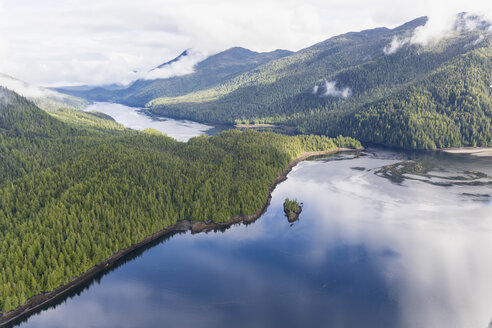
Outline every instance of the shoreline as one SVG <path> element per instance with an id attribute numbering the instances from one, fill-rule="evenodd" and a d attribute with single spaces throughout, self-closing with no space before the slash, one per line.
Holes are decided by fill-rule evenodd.
<path id="1" fill-rule="evenodd" d="M 454 148 L 446 148 L 440 149 L 438 150 L 446 153 L 457 154 L 465 154 L 478 157 L 492 157 L 492 147 L 456 147 Z"/>
<path id="2" fill-rule="evenodd" d="M 296 128 L 291 126 L 271 124 L 266 123 L 264 124 L 235 124 L 234 127 L 240 129 L 248 129 L 267 128 L 275 128 L 283 130 L 287 132 L 295 132 Z"/>
<path id="3" fill-rule="evenodd" d="M 209 220 L 205 222 L 199 221 L 181 220 L 170 226 L 162 229 L 146 237 L 141 241 L 126 248 L 118 251 L 100 263 L 95 265 L 85 272 L 75 277 L 67 283 L 58 287 L 51 291 L 36 295 L 31 297 L 22 305 L 0 316 L 0 328 L 16 320 L 20 319 L 61 298 L 69 292 L 92 278 L 97 274 L 105 271 L 110 268 L 119 260 L 136 250 L 141 248 L 162 237 L 177 232 L 182 232 L 191 231 L 192 234 L 211 231 L 232 226 L 236 224 L 246 224 L 251 223 L 259 219 L 266 210 L 272 198 L 272 193 L 278 184 L 286 180 L 287 176 L 298 163 L 310 157 L 341 152 L 361 151 L 365 148 L 351 149 L 353 148 L 335 148 L 333 149 L 324 151 L 306 152 L 295 158 L 289 163 L 284 171 L 274 181 L 272 185 L 268 187 L 269 193 L 266 202 L 251 215 L 235 215 L 223 222 L 216 222 Z"/>

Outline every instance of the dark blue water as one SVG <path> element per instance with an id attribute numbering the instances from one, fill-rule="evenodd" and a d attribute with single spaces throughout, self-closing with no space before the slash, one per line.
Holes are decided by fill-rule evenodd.
<path id="1" fill-rule="evenodd" d="M 274 191 L 271 204 L 265 214 L 253 224 L 235 226 L 223 232 L 176 235 L 147 250 L 95 281 L 88 287 L 57 305 L 28 318 L 20 327 L 448 327 L 488 327 L 492 315 L 492 159 L 431 153 L 413 154 L 374 149 L 359 154 L 343 154 L 301 162 Z M 305 203 L 299 221 L 289 225 L 281 204 L 286 197 L 295 198 Z"/>

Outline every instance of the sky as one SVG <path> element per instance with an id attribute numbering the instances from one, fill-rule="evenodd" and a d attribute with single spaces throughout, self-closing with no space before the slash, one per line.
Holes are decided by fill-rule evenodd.
<path id="1" fill-rule="evenodd" d="M 463 11 L 478 13 L 492 19 L 492 1 L 480 0 L 375 0 L 371 1 L 351 0 L 130 0 L 0 0 L 0 72 L 37 85 L 50 86 L 90 84 L 97 85 L 116 83 L 125 85 L 138 78 L 152 78 L 147 72 L 154 67 L 175 57 L 186 49 L 192 49 L 192 57 L 174 67 L 179 72 L 191 72 L 194 63 L 209 55 L 234 46 L 240 46 L 257 51 L 270 51 L 278 49 L 298 50 L 342 33 L 384 26 L 393 28 L 419 16 L 429 16 L 429 33 L 440 33 L 453 15 Z M 163 72 L 164 76 L 172 76 L 174 72 Z"/>

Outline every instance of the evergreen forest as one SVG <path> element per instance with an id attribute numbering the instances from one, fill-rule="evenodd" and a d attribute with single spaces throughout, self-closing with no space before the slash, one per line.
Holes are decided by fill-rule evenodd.
<path id="1" fill-rule="evenodd" d="M 205 221 L 212 220 L 220 222 L 238 214 L 251 215 L 267 201 L 270 186 L 292 160 L 304 152 L 334 149 L 338 147 L 360 147 L 360 143 L 352 138 L 307 135 L 289 136 L 265 132 L 229 130 L 214 137 L 204 136 L 193 138 L 185 144 L 154 130 L 139 132 L 127 129 L 102 114 L 91 114 L 69 109 L 60 109 L 47 112 L 40 109 L 32 102 L 4 88 L 0 88 L 0 264 L 0 312 L 7 312 L 23 304 L 29 297 L 52 290 L 74 278 L 118 251 L 138 242 L 147 236 L 184 219 Z"/>

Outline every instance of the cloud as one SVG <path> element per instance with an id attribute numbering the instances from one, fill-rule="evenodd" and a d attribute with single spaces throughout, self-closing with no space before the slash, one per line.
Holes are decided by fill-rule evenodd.
<path id="1" fill-rule="evenodd" d="M 492 8 L 483 12 L 470 12 L 463 15 L 453 12 L 447 13 L 443 7 L 444 12 L 440 15 L 435 15 L 431 16 L 425 25 L 416 28 L 410 36 L 395 36 L 389 44 L 383 48 L 383 52 L 387 55 L 391 55 L 395 53 L 404 46 L 410 44 L 424 46 L 432 45 L 449 36 L 455 31 L 463 32 L 486 28 L 486 25 L 492 23 Z M 485 35 L 482 35 L 472 44 L 475 45 L 483 41 Z M 491 25 L 487 29 L 491 31 Z"/>
<path id="2" fill-rule="evenodd" d="M 346 99 L 347 98 L 351 96 L 352 92 L 351 88 L 347 87 L 341 89 L 336 87 L 337 82 L 333 81 L 326 81 L 325 79 L 324 84 L 324 91 L 321 95 L 321 97 L 338 97 Z"/>
<path id="3" fill-rule="evenodd" d="M 5 89 L 0 88 L 0 105 L 5 106 L 11 104 L 11 97 L 3 90 Z"/>
<path id="4" fill-rule="evenodd" d="M 411 38 L 407 37 L 408 38 L 402 38 L 394 37 L 390 44 L 389 44 L 383 48 L 383 50 L 384 54 L 389 55 L 396 53 L 400 48 L 409 43 L 410 43 Z"/>
<path id="5" fill-rule="evenodd" d="M 479 37 L 470 43 L 466 45 L 465 46 L 465 47 L 469 47 L 478 45 L 479 44 L 483 41 L 485 40 L 485 34 L 480 34 Z"/>
<path id="6" fill-rule="evenodd" d="M 411 2 L 400 0 L 374 0 L 369 7 L 364 0 L 334 0 L 329 2 L 320 0 L 186 0 L 142 0 L 137 3 L 133 0 L 75 0 L 69 1 L 47 0 L 40 1 L 22 0 L 0 0 L 0 35 L 0 71 L 25 81 L 41 85 L 62 85 L 87 84 L 96 85 L 112 83 L 126 84 L 139 77 L 139 72 L 146 72 L 189 48 L 197 49 L 205 53 L 213 53 L 235 46 L 241 46 L 257 51 L 270 51 L 279 48 L 293 50 L 298 50 L 342 33 L 383 26 L 392 28 L 419 16 L 429 15 L 431 19 L 451 13 L 491 8 L 487 1 L 479 0 L 460 1 L 456 0 L 416 0 Z"/>
<path id="7" fill-rule="evenodd" d="M 55 92 L 45 89 L 40 88 L 36 86 L 28 84 L 5 75 L 0 74 L 0 85 L 17 93 L 25 97 L 30 98 L 39 98 L 46 97 L 55 96 Z"/>
<path id="8" fill-rule="evenodd" d="M 203 52 L 191 49 L 186 51 L 186 55 L 181 57 L 176 61 L 167 64 L 160 68 L 156 68 L 146 73 L 142 78 L 146 80 L 163 79 L 172 77 L 185 75 L 193 73 L 195 65 L 200 62 L 207 58 L 207 55 Z"/>

